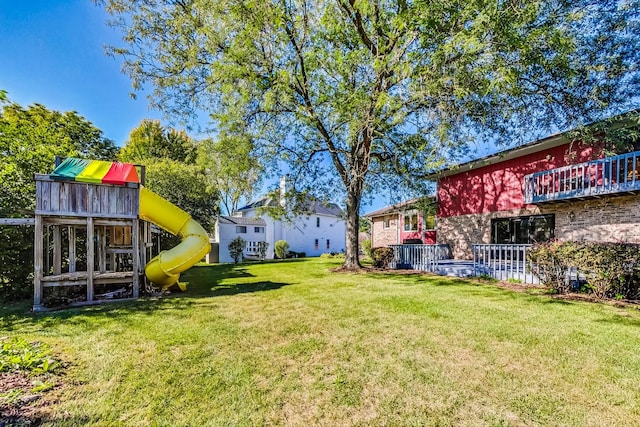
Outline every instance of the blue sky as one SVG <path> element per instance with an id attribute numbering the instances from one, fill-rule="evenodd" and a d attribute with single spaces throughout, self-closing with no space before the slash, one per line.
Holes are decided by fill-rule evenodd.
<path id="1" fill-rule="evenodd" d="M 112 140 L 119 146 L 123 146 L 130 132 L 145 118 L 162 119 L 162 113 L 149 109 L 145 93 L 137 93 L 137 99 L 131 99 L 132 86 L 129 78 L 121 72 L 122 60 L 106 56 L 104 46 L 109 45 L 121 45 L 117 31 L 106 25 L 107 13 L 89 0 L 0 0 L 0 89 L 7 90 L 9 99 L 25 107 L 34 103 L 40 103 L 52 110 L 63 111 L 75 111 L 103 131 L 104 136 Z M 373 211 L 389 202 L 378 196 L 373 202 L 363 206 L 363 211 Z M 277 184 L 277 180 L 269 180 L 263 190 Z"/>
<path id="2" fill-rule="evenodd" d="M 129 96 L 132 90 L 129 78 L 120 72 L 121 60 L 105 56 L 104 45 L 119 43 L 119 37 L 115 30 L 106 26 L 107 13 L 89 0 L 0 0 L 0 89 L 7 90 L 9 99 L 26 107 L 37 102 L 52 110 L 65 111 L 76 111 L 104 132 L 104 136 L 112 140 L 118 145 L 123 145 L 130 131 L 145 118 L 161 118 L 161 113 L 148 109 L 148 103 L 144 94 L 138 94 L 136 101 Z"/>

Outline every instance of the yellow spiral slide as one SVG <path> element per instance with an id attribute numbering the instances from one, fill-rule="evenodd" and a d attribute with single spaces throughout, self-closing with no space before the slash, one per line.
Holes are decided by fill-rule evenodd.
<path id="1" fill-rule="evenodd" d="M 180 237 L 182 241 L 179 245 L 167 251 L 163 251 L 149 262 L 145 268 L 145 274 L 149 280 L 165 289 L 178 283 L 180 274 L 198 262 L 210 249 L 209 238 L 203 227 L 192 219 L 190 215 L 160 196 L 154 193 L 140 185 L 139 215 L 141 219 L 155 224 L 169 232 Z M 124 185 L 131 183 L 141 183 L 134 164 L 74 158 L 65 158 L 50 175 L 53 180 L 85 182 L 95 184 Z"/>
<path id="2" fill-rule="evenodd" d="M 150 281 L 164 289 L 168 288 L 179 283 L 179 274 L 190 268 L 204 257 L 210 250 L 209 237 L 204 228 L 187 213 L 160 196 L 141 186 L 140 193 L 140 200 L 139 215 L 141 219 L 151 222 L 182 239 L 180 244 L 169 250 L 163 251 L 149 262 L 145 268 L 145 275 Z"/>

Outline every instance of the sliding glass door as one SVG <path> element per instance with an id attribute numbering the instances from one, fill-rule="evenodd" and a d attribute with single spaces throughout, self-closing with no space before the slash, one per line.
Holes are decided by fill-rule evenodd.
<path id="1" fill-rule="evenodd" d="M 531 244 L 537 242 L 548 241 L 554 237 L 555 223 L 555 215 L 551 214 L 543 215 L 528 216 L 505 218 L 493 219 L 491 223 L 491 244 Z"/>

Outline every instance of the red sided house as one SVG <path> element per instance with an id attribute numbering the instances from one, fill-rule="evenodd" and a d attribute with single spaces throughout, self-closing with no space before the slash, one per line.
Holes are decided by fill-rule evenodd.
<path id="1" fill-rule="evenodd" d="M 640 145 L 636 143 L 634 151 L 608 157 L 602 156 L 602 150 L 571 141 L 558 134 L 522 146 L 438 172 L 431 177 L 437 180 L 437 243 L 449 245 L 453 257 L 457 259 L 471 259 L 473 244 L 527 244 L 552 239 L 583 241 L 611 241 L 640 242 L 640 150 Z"/>
<path id="2" fill-rule="evenodd" d="M 392 205 L 364 215 L 371 223 L 371 239 L 372 247 L 381 247 L 402 244 L 436 244 L 435 215 L 426 215 L 423 210 L 419 208 L 419 203 L 421 199 L 418 198 Z M 431 201 L 435 204 L 435 200 Z"/>

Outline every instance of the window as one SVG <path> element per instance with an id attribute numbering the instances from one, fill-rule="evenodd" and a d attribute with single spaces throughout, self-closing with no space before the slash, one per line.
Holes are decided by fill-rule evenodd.
<path id="1" fill-rule="evenodd" d="M 404 231 L 417 231 L 418 229 L 418 219 L 417 214 L 413 214 L 409 215 L 405 215 L 404 218 Z"/>
<path id="2" fill-rule="evenodd" d="M 384 217 L 383 222 L 383 228 L 385 229 L 389 229 L 390 227 L 390 217 Z"/>
<path id="3" fill-rule="evenodd" d="M 330 248 L 330 241 L 328 238 L 326 241 L 326 249 L 329 250 Z"/>
<path id="4" fill-rule="evenodd" d="M 435 229 L 435 215 L 427 215 L 424 219 L 424 229 L 427 230 L 431 230 Z"/>
<path id="5" fill-rule="evenodd" d="M 320 227 L 320 219 L 318 216 L 316 219 L 316 227 Z"/>
<path id="6" fill-rule="evenodd" d="M 254 227 L 254 233 L 264 233 L 264 227 Z"/>
<path id="7" fill-rule="evenodd" d="M 320 240 L 316 239 L 315 240 L 314 246 L 317 251 L 319 248 L 319 241 Z"/>
<path id="8" fill-rule="evenodd" d="M 529 244 L 551 240 L 554 236 L 555 226 L 555 215 L 550 214 L 546 215 L 541 215 L 518 217 L 495 219 L 491 221 L 491 243 L 496 244 Z"/>
<path id="9" fill-rule="evenodd" d="M 245 226 L 236 226 L 236 233 L 247 233 L 247 227 Z"/>
<path id="10" fill-rule="evenodd" d="M 259 253 L 258 246 L 258 242 L 254 242 L 250 241 L 251 242 L 247 242 L 245 248 L 245 252 L 246 254 L 255 255 Z"/>

